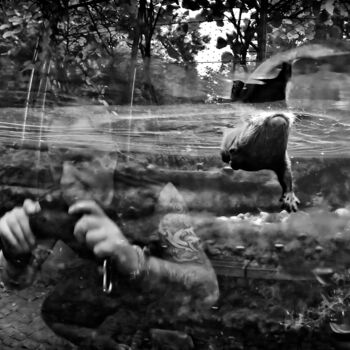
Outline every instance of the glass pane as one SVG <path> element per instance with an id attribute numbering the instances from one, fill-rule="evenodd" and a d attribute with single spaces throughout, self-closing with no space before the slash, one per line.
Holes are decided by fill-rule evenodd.
<path id="1" fill-rule="evenodd" d="M 123 0 L 5 1 L 0 4 L 0 144 L 1 150 L 0 183 L 0 349 L 334 349 L 350 341 L 349 299 L 350 185 L 349 171 L 350 47 L 349 7 L 343 1 L 261 1 Z"/>

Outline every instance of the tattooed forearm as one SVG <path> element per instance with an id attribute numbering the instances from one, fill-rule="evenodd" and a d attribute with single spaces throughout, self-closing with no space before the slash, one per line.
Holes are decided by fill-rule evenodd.
<path id="1" fill-rule="evenodd" d="M 167 260 L 181 263 L 192 262 L 202 264 L 204 261 L 205 255 L 201 248 L 200 241 L 193 229 L 188 215 L 180 213 L 172 213 L 164 216 L 161 221 L 158 229 L 161 248 L 163 258 Z"/>
<path id="2" fill-rule="evenodd" d="M 209 261 L 205 256 L 203 264 L 193 263 L 182 263 L 172 262 L 150 256 L 148 259 L 148 280 L 155 288 L 167 286 L 176 290 L 182 289 L 185 292 L 189 293 L 191 299 L 206 305 L 212 305 L 218 299 L 219 293 L 217 279 L 214 271 Z"/>
<path id="3" fill-rule="evenodd" d="M 160 235 L 161 245 L 163 256 L 169 260 L 181 263 L 189 262 L 200 263 L 198 264 L 204 263 L 205 256 L 201 250 L 199 238 L 195 234 L 192 227 L 181 229 L 173 234 L 169 231 L 163 231 Z"/>
<path id="4" fill-rule="evenodd" d="M 218 287 L 215 273 L 208 258 L 202 248 L 200 240 L 191 226 L 188 215 L 176 213 L 168 214 L 163 217 L 159 226 L 159 234 L 161 250 L 161 254 L 160 258 L 152 257 L 147 258 L 149 281 L 155 284 L 167 285 L 171 288 L 179 288 L 185 291 L 190 291 L 192 297 L 213 302 L 218 298 Z"/>

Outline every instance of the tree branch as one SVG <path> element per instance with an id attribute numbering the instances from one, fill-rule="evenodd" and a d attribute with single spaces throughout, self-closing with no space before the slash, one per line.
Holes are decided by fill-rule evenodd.
<path id="1" fill-rule="evenodd" d="M 92 5 L 105 2 L 110 2 L 107 0 L 93 0 L 85 2 L 84 2 L 73 5 L 68 6 L 68 10 L 73 9 L 74 9 L 85 6 L 86 7 L 90 5 Z"/>
<path id="2" fill-rule="evenodd" d="M 156 27 L 156 25 L 159 19 L 161 11 L 162 11 L 162 7 L 164 3 L 167 0 L 163 0 L 160 5 L 159 9 L 156 15 L 153 25 L 151 27 L 150 34 L 151 38 L 154 33 L 154 31 Z"/>
<path id="3" fill-rule="evenodd" d="M 89 16 L 94 27 L 96 31 L 96 32 L 100 39 L 103 46 L 108 54 L 108 55 L 112 56 L 112 52 L 109 49 L 105 43 L 103 38 L 99 31 L 95 21 L 91 12 L 89 6 L 86 6 L 87 10 L 89 14 Z"/>
<path id="4" fill-rule="evenodd" d="M 269 4 L 268 9 L 268 11 L 280 11 L 280 9 L 284 7 L 286 4 L 290 4 L 292 2 L 289 0 L 280 0 L 280 1 L 276 3 L 273 5 Z"/>
<path id="5" fill-rule="evenodd" d="M 245 40 L 244 39 L 244 36 L 243 36 L 241 31 L 238 25 L 232 8 L 230 8 L 231 20 L 230 18 L 226 16 L 226 18 L 228 18 L 234 26 L 241 41 Z"/>
<path id="6" fill-rule="evenodd" d="M 108 24 L 109 20 L 108 19 L 100 9 L 98 5 L 100 4 L 96 4 L 96 6 L 94 6 L 96 12 L 98 13 L 102 20 L 101 24 L 105 29 L 108 32 L 109 36 L 109 41 L 108 39 L 110 46 L 113 42 L 113 35 Z"/>
<path id="7" fill-rule="evenodd" d="M 258 47 L 251 41 L 249 44 L 257 53 L 258 51 Z"/>
<path id="8" fill-rule="evenodd" d="M 298 19 L 298 15 L 302 13 L 305 13 L 305 10 L 303 9 L 300 10 L 294 13 L 289 16 L 284 17 L 284 16 L 281 17 L 284 19 Z"/>
<path id="9" fill-rule="evenodd" d="M 343 1 L 345 0 L 339 0 L 340 2 L 344 7 L 350 16 L 350 9 L 347 5 L 347 0 Z"/>

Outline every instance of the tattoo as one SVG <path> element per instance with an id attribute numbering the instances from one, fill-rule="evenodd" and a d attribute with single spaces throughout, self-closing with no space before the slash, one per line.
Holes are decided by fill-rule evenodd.
<path id="1" fill-rule="evenodd" d="M 168 230 L 162 231 L 160 234 L 161 246 L 164 253 L 170 261 L 181 262 L 195 262 L 202 263 L 203 261 L 200 245 L 200 240 L 196 235 L 192 227 L 187 228 L 183 228 L 179 230 L 173 234 Z"/>

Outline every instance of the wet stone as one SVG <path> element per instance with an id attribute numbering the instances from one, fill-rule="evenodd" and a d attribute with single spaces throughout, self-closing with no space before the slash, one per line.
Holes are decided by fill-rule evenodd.
<path id="1" fill-rule="evenodd" d="M 32 340 L 28 339 L 25 340 L 21 343 L 23 348 L 30 349 L 35 349 L 37 345 L 37 343 Z"/>
<path id="2" fill-rule="evenodd" d="M 6 316 L 10 314 L 12 312 L 10 310 L 6 308 L 7 309 L 3 309 L 2 312 L 2 314 Z"/>
<path id="3" fill-rule="evenodd" d="M 19 332 L 28 333 L 28 330 L 32 329 L 28 327 L 28 324 L 26 324 L 20 323 L 22 324 L 18 324 L 16 327 L 16 330 Z"/>
<path id="4" fill-rule="evenodd" d="M 9 346 L 13 344 L 13 340 L 10 336 L 6 335 L 2 336 L 1 335 L 1 340 L 3 344 Z"/>
<path id="5" fill-rule="evenodd" d="M 12 338 L 18 341 L 22 341 L 28 337 L 25 334 L 18 332 L 14 334 L 13 334 Z"/>
<path id="6" fill-rule="evenodd" d="M 44 341 L 48 339 L 48 334 L 47 330 L 43 330 L 45 329 L 37 331 L 36 331 L 31 335 L 31 339 L 32 339 L 39 342 Z"/>

